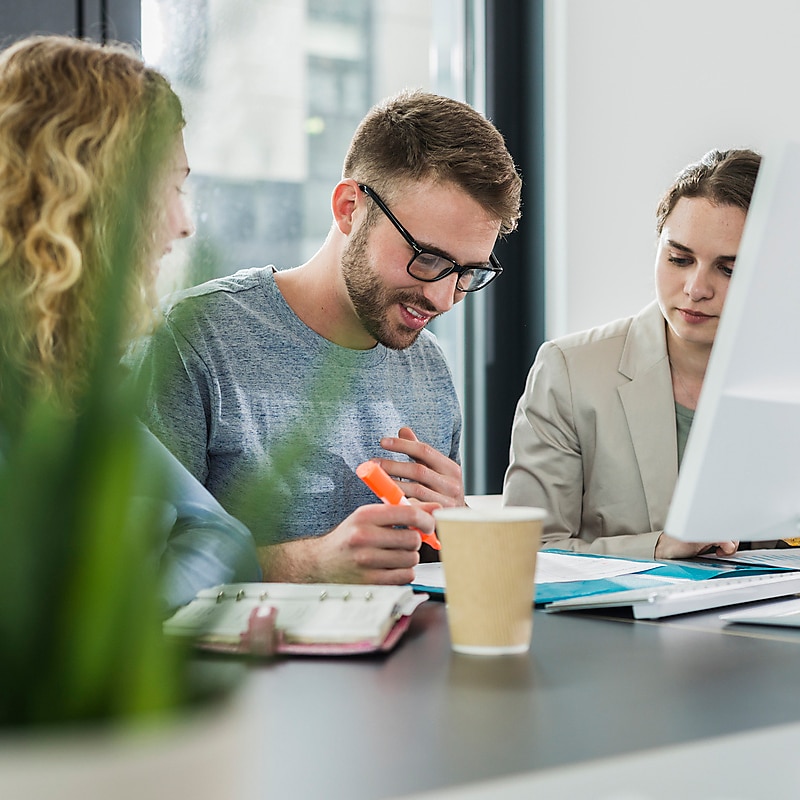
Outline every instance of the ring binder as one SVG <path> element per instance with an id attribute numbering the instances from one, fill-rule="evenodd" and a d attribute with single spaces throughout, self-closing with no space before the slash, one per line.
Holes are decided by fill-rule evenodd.
<path id="1" fill-rule="evenodd" d="M 412 613 L 429 595 L 415 593 L 409 586 L 375 586 L 340 584 L 251 583 L 223 585 L 200 591 L 193 601 L 179 610 L 163 624 L 164 634 L 192 641 L 198 648 L 234 654 L 262 656 L 277 654 L 352 654 L 392 649 L 408 626 Z"/>

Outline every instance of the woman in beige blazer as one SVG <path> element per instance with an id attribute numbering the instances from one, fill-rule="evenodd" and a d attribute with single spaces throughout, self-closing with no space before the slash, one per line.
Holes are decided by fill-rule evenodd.
<path id="1" fill-rule="evenodd" d="M 682 558 L 715 548 L 719 553 L 735 552 L 737 542 L 682 543 L 662 533 L 688 431 L 701 388 L 761 159 L 750 150 L 712 151 L 682 171 L 660 201 L 657 212 L 656 300 L 635 316 L 544 343 L 537 354 L 513 420 L 510 463 L 505 478 L 503 504 L 539 506 L 549 510 L 542 546 L 589 552 L 652 558 Z"/>

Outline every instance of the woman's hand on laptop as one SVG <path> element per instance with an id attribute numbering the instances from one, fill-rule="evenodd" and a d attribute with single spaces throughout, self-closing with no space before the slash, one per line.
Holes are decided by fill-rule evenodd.
<path id="1" fill-rule="evenodd" d="M 738 550 L 739 541 L 724 541 L 712 543 L 705 543 L 685 542 L 674 538 L 662 533 L 657 542 L 654 555 L 655 559 L 672 559 L 689 558 L 703 554 L 708 554 L 712 553 L 719 556 L 732 555 Z"/>

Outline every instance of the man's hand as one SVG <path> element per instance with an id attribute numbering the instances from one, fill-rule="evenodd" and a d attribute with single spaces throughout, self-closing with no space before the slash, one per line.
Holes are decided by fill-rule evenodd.
<path id="1" fill-rule="evenodd" d="M 413 462 L 397 461 L 390 459 L 380 459 L 379 462 L 386 472 L 396 479 L 403 479 L 399 484 L 406 496 L 425 502 L 438 503 L 441 507 L 465 506 L 462 471 L 458 464 L 429 445 L 418 440 L 411 428 L 401 427 L 397 437 L 386 437 L 381 440 L 381 447 L 391 452 L 403 454 L 411 458 Z"/>
<path id="2" fill-rule="evenodd" d="M 738 541 L 725 541 L 713 543 L 704 543 L 684 542 L 673 538 L 662 532 L 657 542 L 654 555 L 655 559 L 671 559 L 690 558 L 702 554 L 714 552 L 717 556 L 731 555 L 738 550 Z"/>
<path id="3" fill-rule="evenodd" d="M 393 506 L 382 504 L 370 504 L 358 508 L 326 535 L 259 548 L 259 556 L 265 580 L 288 582 L 324 582 L 404 585 L 414 579 L 414 567 L 419 563 L 420 533 L 412 528 L 428 533 L 434 531 L 435 523 L 431 513 L 437 504 L 417 504 Z"/>

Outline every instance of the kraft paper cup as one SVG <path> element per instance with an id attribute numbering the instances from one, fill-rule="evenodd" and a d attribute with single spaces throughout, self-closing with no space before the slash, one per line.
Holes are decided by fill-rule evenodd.
<path id="1" fill-rule="evenodd" d="M 532 630 L 536 556 L 539 548 L 543 521 L 547 515 L 545 509 L 520 507 L 500 507 L 493 509 L 447 508 L 434 511 L 441 550 L 451 647 L 455 652 L 477 655 L 498 655 L 524 653 L 530 648 Z"/>

